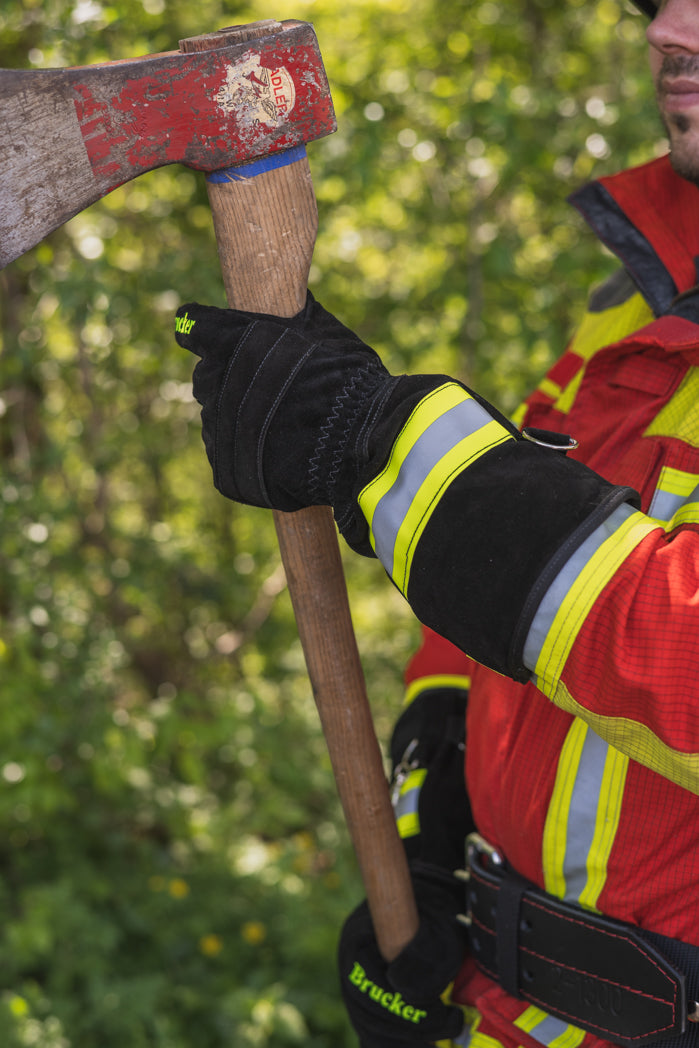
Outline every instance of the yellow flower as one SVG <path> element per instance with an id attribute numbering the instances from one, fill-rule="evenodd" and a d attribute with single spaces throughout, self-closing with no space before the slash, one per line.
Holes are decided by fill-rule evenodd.
<path id="1" fill-rule="evenodd" d="M 29 1007 L 27 1001 L 22 997 L 18 995 L 13 995 L 9 1001 L 10 1010 L 14 1016 L 20 1018 L 26 1016 L 29 1011 Z"/>
<path id="2" fill-rule="evenodd" d="M 205 956 L 214 957 L 218 955 L 223 950 L 223 941 L 217 934 L 208 934 L 201 937 L 199 941 L 199 949 Z"/>
<path id="3" fill-rule="evenodd" d="M 243 924 L 241 931 L 241 935 L 246 942 L 251 945 L 258 945 L 264 941 L 267 933 L 265 925 L 261 922 L 257 921 L 250 921 Z"/>
<path id="4" fill-rule="evenodd" d="M 168 889 L 170 894 L 173 898 L 180 899 L 184 898 L 189 894 L 190 888 L 186 881 L 179 878 L 174 878 L 169 883 Z"/>

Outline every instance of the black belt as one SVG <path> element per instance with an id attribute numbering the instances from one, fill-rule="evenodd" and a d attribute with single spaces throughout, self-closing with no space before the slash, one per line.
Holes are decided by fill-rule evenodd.
<path id="1" fill-rule="evenodd" d="M 479 968 L 512 995 L 532 1003 L 553 1016 L 626 1048 L 662 1042 L 663 1048 L 699 1048 L 699 948 L 598 915 L 548 895 L 513 871 L 477 833 L 467 839 L 468 884 L 466 889 L 467 913 L 472 954 Z"/>

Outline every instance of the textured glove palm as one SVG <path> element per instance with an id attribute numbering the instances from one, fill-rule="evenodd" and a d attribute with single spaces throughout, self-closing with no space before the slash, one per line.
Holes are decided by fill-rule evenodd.
<path id="1" fill-rule="evenodd" d="M 203 438 L 217 488 L 226 496 L 240 502 L 290 511 L 311 505 L 335 505 L 343 500 L 340 493 L 352 489 L 358 467 L 365 454 L 370 422 L 396 382 L 385 369 L 377 354 L 318 304 L 309 293 L 305 309 L 294 318 L 286 319 L 188 303 L 177 312 L 176 335 L 178 343 L 201 357 L 194 371 L 194 395 L 202 406 Z"/>

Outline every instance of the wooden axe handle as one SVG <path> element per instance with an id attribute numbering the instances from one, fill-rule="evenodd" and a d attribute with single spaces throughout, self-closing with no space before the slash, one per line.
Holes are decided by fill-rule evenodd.
<path id="1" fill-rule="evenodd" d="M 405 854 L 395 824 L 353 630 L 335 528 L 329 507 L 317 507 L 293 513 L 275 513 L 275 522 L 293 606 L 310 677 L 349 831 L 355 848 L 380 949 L 386 959 L 393 959 L 417 931 L 418 921 Z M 234 170 L 221 181 L 207 181 L 227 298 L 231 307 L 289 317 L 303 309 L 317 225 L 317 212 L 308 163 L 304 154 L 289 164 L 236 180 Z"/>

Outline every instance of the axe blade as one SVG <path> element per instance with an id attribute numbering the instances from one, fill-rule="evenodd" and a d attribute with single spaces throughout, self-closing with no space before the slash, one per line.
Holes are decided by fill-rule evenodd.
<path id="1" fill-rule="evenodd" d="M 232 44 L 194 53 L 169 52 L 91 66 L 32 71 L 0 70 L 0 102 L 5 122 L 4 148 L 0 154 L 0 269 L 14 260 L 62 224 L 117 187 L 147 171 L 176 162 L 206 173 L 245 163 L 330 134 L 337 128 L 329 88 L 314 29 L 307 22 L 285 21 L 268 34 L 249 41 L 233 38 Z"/>

